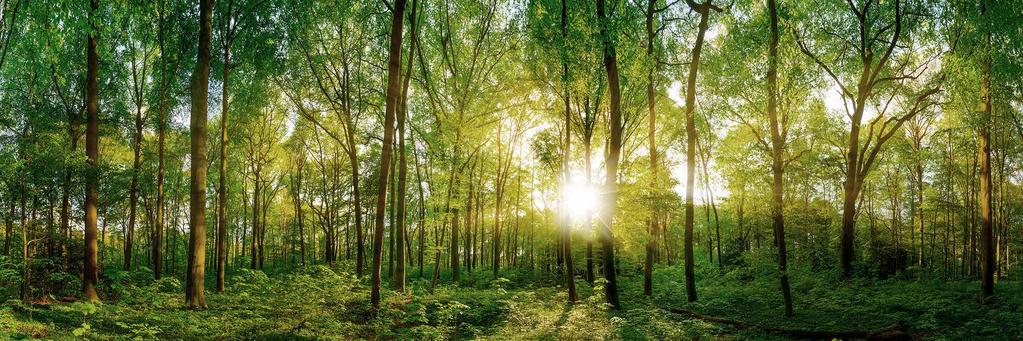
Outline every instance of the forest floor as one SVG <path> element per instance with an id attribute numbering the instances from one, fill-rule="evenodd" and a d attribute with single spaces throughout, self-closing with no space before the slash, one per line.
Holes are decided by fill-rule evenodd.
<path id="1" fill-rule="evenodd" d="M 9 299 L 0 310 L 0 339 L 232 339 L 479 339 L 502 340 L 520 339 L 671 340 L 710 339 L 783 339 L 787 337 L 760 332 L 762 327 L 825 331 L 874 331 L 895 324 L 915 337 L 926 339 L 1023 339 L 1023 288 L 1020 283 L 1000 282 L 996 301 L 989 307 L 977 303 L 977 282 L 939 282 L 908 278 L 879 281 L 828 282 L 827 276 L 795 273 L 792 280 L 796 315 L 790 319 L 783 317 L 776 279 L 767 272 L 755 273 L 741 268 L 723 273 L 704 267 L 698 273 L 699 302 L 686 304 L 681 270 L 672 266 L 655 272 L 653 299 L 641 296 L 642 276 L 624 276 L 621 289 L 624 306 L 621 311 L 607 311 L 600 290 L 594 291 L 585 281 L 579 280 L 581 302 L 573 306 L 565 304 L 566 292 L 550 278 L 536 278 L 522 271 L 501 273 L 507 277 L 495 281 L 488 270 L 463 276 L 462 286 L 440 285 L 430 294 L 428 280 L 419 279 L 417 272 L 409 273 L 413 295 L 386 292 L 378 316 L 370 318 L 369 288 L 353 276 L 335 272 L 324 266 L 311 266 L 302 271 L 270 274 L 241 270 L 230 277 L 225 295 L 206 291 L 209 309 L 197 311 L 184 310 L 181 283 L 171 278 L 134 286 L 131 277 L 113 278 L 103 304 L 78 303 L 25 304 Z M 666 311 L 674 307 L 748 323 L 744 329 Z"/>

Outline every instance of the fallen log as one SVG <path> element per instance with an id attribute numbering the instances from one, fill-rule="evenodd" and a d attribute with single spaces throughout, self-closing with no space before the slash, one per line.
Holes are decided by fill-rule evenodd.
<path id="1" fill-rule="evenodd" d="M 740 329 L 753 329 L 772 334 L 786 336 L 798 339 L 823 340 L 842 339 L 893 340 L 911 340 L 915 339 L 898 323 L 885 328 L 869 331 L 826 331 L 757 325 L 742 321 L 722 317 L 706 315 L 691 310 L 680 308 L 666 308 L 665 310 L 676 314 L 689 316 L 704 321 L 728 325 Z"/>

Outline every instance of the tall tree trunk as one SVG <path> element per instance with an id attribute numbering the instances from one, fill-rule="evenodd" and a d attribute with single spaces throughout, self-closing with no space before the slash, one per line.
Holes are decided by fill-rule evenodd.
<path id="1" fill-rule="evenodd" d="M 915 143 L 915 149 L 917 153 L 915 165 L 916 195 L 917 198 L 916 209 L 917 218 L 919 226 L 918 228 L 920 236 L 919 243 L 919 248 L 917 251 L 917 266 L 922 268 L 924 264 L 925 236 L 925 232 L 924 228 L 925 224 L 924 207 L 924 198 L 923 193 L 924 189 L 923 168 L 923 156 L 921 143 L 918 139 Z M 922 140 L 922 134 L 920 138 Z"/>
<path id="2" fill-rule="evenodd" d="M 401 292 L 405 292 L 406 272 L 406 255 L 404 246 L 406 238 L 406 215 L 407 169 L 405 132 L 405 127 L 407 116 L 406 109 L 406 99 L 400 99 L 402 104 L 399 113 L 398 124 L 399 154 L 397 200 L 397 227 L 396 244 L 397 242 L 396 255 L 397 268 L 394 278 L 395 290 Z M 416 9 L 415 0 L 412 11 L 414 18 Z M 402 98 L 408 94 L 404 90 Z M 409 69 L 411 74 L 411 64 Z M 414 54 L 409 53 L 410 57 Z"/>
<path id="3" fill-rule="evenodd" d="M 643 284 L 644 296 L 652 296 L 652 276 L 654 257 L 657 249 L 656 236 L 658 229 L 658 202 L 657 155 L 655 136 L 656 127 L 655 94 L 655 67 L 651 67 L 647 72 L 647 87 L 646 91 L 648 119 L 648 149 L 651 172 L 650 192 L 653 196 L 650 202 L 650 216 L 647 221 L 648 229 L 648 240 L 646 244 L 644 268 L 644 280 Z M 645 23 L 647 43 L 646 50 L 647 59 L 655 59 L 654 48 L 655 31 L 653 22 L 657 0 L 648 0 L 645 12 Z"/>
<path id="4" fill-rule="evenodd" d="M 694 205 L 693 198 L 696 158 L 695 150 L 697 135 L 695 124 L 694 112 L 695 108 L 696 82 L 702 48 L 706 31 L 708 27 L 709 14 L 711 9 L 721 10 L 713 6 L 709 0 L 701 4 L 697 4 L 691 0 L 686 0 L 690 7 L 700 15 L 697 37 L 692 51 L 687 82 L 685 114 L 687 142 L 686 158 L 687 162 L 686 188 L 684 245 L 685 261 L 686 293 L 688 301 L 693 302 L 697 300 L 695 281 L 693 253 L 693 233 Z"/>
<path id="5" fill-rule="evenodd" d="M 191 169 L 190 190 L 190 236 L 188 266 L 186 278 L 185 302 L 189 309 L 206 308 L 204 288 L 206 245 L 206 185 L 207 159 L 206 155 L 208 90 L 210 68 L 211 22 L 212 0 L 200 0 L 199 40 L 198 44 L 197 61 L 191 80 L 191 120 L 190 124 L 191 150 L 190 171 Z"/>
<path id="6" fill-rule="evenodd" d="M 594 267 L 593 244 L 594 231 L 593 226 L 593 209 L 586 213 L 585 228 L 589 234 L 586 241 L 586 271 L 587 281 L 591 286 L 595 279 Z M 591 159 L 591 135 L 587 134 L 584 139 L 584 154 L 586 185 L 589 186 L 593 186 L 591 170 L 592 166 Z"/>
<path id="7" fill-rule="evenodd" d="M 355 139 L 356 130 L 352 116 L 349 96 L 350 96 L 348 76 L 350 72 L 348 63 L 343 63 L 344 73 L 344 101 L 343 109 L 345 113 L 344 118 L 345 135 L 347 147 L 346 150 L 351 169 L 352 185 L 353 212 L 354 216 L 356 236 L 356 275 L 361 278 L 363 276 L 365 265 L 364 231 L 363 218 L 362 199 L 360 181 L 360 171 L 358 155 L 358 150 Z"/>
<path id="8" fill-rule="evenodd" d="M 217 261 L 216 292 L 221 293 L 225 291 L 225 274 L 227 258 L 227 204 L 228 193 L 227 180 L 228 146 L 229 142 L 227 128 L 230 103 L 229 98 L 229 91 L 231 64 L 231 49 L 233 41 L 235 25 L 232 21 L 234 0 L 228 0 L 227 9 L 227 15 L 229 22 L 224 24 L 226 26 L 225 39 L 223 47 L 223 80 L 221 102 L 220 135 L 221 142 L 220 149 L 219 181 L 217 193 L 218 198 L 217 217 L 216 251 Z"/>
<path id="9" fill-rule="evenodd" d="M 567 208 L 569 198 L 562 193 L 562 236 L 563 252 L 565 259 L 565 279 L 567 287 L 569 304 L 578 300 L 575 284 L 574 262 L 572 257 L 571 218 Z M 562 186 L 568 186 L 570 179 L 571 135 L 570 77 L 567 59 L 567 51 L 562 51 L 562 81 L 565 88 L 564 95 L 565 137 L 562 164 L 563 175 Z M 566 0 L 561 0 L 561 34 L 565 45 L 567 46 L 568 37 L 567 29 L 568 21 Z"/>
<path id="10" fill-rule="evenodd" d="M 425 232 L 426 228 L 425 223 L 425 216 L 426 214 L 423 179 L 421 172 L 417 153 L 415 153 L 415 148 L 413 148 L 413 161 L 416 173 L 416 184 L 418 195 L 418 222 L 417 226 L 418 232 L 418 239 L 417 262 L 419 277 L 423 278 L 424 269 L 423 260 L 425 248 Z"/>
<path id="11" fill-rule="evenodd" d="M 994 274 L 995 264 L 993 240 L 992 206 L 991 151 L 991 144 L 990 127 L 992 122 L 990 84 L 992 62 L 991 41 L 990 24 L 985 22 L 984 51 L 980 94 L 981 100 L 980 108 L 981 122 L 978 145 L 980 170 L 979 199 L 981 226 L 980 236 L 981 264 L 982 301 L 987 302 L 990 297 L 994 295 Z M 986 1 L 981 1 L 981 15 L 987 18 L 986 7 Z"/>
<path id="12" fill-rule="evenodd" d="M 708 247 L 711 263 L 713 263 L 715 254 L 716 253 L 718 269 L 719 271 L 723 270 L 723 261 L 721 255 L 721 244 L 720 223 L 713 190 L 710 184 L 710 178 L 708 168 L 711 150 L 703 150 L 704 146 L 697 139 L 697 152 L 700 156 L 702 176 L 705 192 L 705 197 L 708 201 L 704 205 L 706 216 L 706 222 L 708 234 Z M 714 235 L 712 239 L 710 227 L 711 219 L 710 213 L 713 212 L 714 222 Z"/>
<path id="13" fill-rule="evenodd" d="M 396 229 L 395 209 L 396 173 L 396 160 L 392 158 L 389 183 L 388 206 L 389 223 L 388 254 L 388 267 L 387 276 L 393 279 L 395 249 Z M 400 108 L 400 103 L 398 105 Z"/>
<path id="14" fill-rule="evenodd" d="M 303 174 L 305 162 L 304 155 L 302 153 L 296 161 L 296 174 L 292 181 L 295 213 L 297 225 L 298 225 L 300 262 L 304 268 L 306 265 L 306 250 L 305 243 L 304 218 L 301 194 L 302 194 Z"/>
<path id="15" fill-rule="evenodd" d="M 261 225 L 260 215 L 261 207 L 260 201 L 261 193 L 261 181 L 258 166 L 255 165 L 253 177 L 253 186 L 254 188 L 252 200 L 252 238 L 250 245 L 251 250 L 250 255 L 250 269 L 254 270 L 258 268 L 259 251 L 258 246 L 258 238 Z"/>
<path id="16" fill-rule="evenodd" d="M 603 47 L 603 62 L 606 70 L 610 96 L 610 114 L 609 118 L 610 132 L 610 137 L 607 156 L 605 160 L 606 177 L 604 189 L 603 207 L 601 211 L 599 238 L 602 249 L 602 256 L 603 272 L 606 280 L 605 293 L 608 302 L 613 309 L 617 310 L 621 308 L 617 284 L 617 273 L 615 269 L 614 240 L 611 228 L 617 201 L 618 181 L 617 177 L 622 144 L 622 136 L 621 93 L 616 52 L 611 36 L 610 19 L 605 12 L 605 0 L 597 0 L 596 7 Z"/>
<path id="17" fill-rule="evenodd" d="M 777 7 L 776 0 L 768 0 L 768 7 L 770 19 L 770 38 L 768 54 L 767 87 L 768 97 L 767 112 L 770 120 L 772 155 L 772 202 L 771 206 L 772 224 L 778 251 L 778 267 L 780 282 L 784 303 L 785 315 L 791 317 L 793 312 L 791 291 L 787 273 L 787 256 L 784 221 L 784 165 L 785 137 L 780 133 L 783 127 L 779 127 L 779 122 L 777 110 L 777 92 L 778 43 L 779 39 Z"/>
<path id="18" fill-rule="evenodd" d="M 472 235 L 472 220 L 474 216 L 473 207 L 473 202 L 475 187 L 475 175 L 476 167 L 479 162 L 479 158 L 475 159 L 472 168 L 471 166 L 467 184 L 467 193 L 464 205 L 465 207 L 464 235 L 462 239 L 464 252 L 462 261 L 467 271 L 472 273 L 473 267 L 472 258 L 473 252 Z"/>
<path id="19" fill-rule="evenodd" d="M 123 270 L 128 272 L 131 268 L 132 254 L 132 244 L 136 220 L 138 177 L 141 164 L 141 152 L 143 120 L 142 113 L 142 87 L 137 83 L 141 81 L 135 74 L 136 98 L 136 109 L 134 126 L 133 145 L 133 162 L 132 175 L 129 187 L 129 204 L 128 223 L 125 227 L 124 238 L 124 259 Z"/>
<path id="20" fill-rule="evenodd" d="M 165 44 L 165 29 L 166 2 L 161 0 L 158 22 L 158 40 L 161 65 L 161 81 L 159 93 L 159 104 L 157 123 L 158 144 L 157 149 L 158 159 L 156 192 L 155 225 L 151 232 L 150 251 L 150 261 L 153 266 L 154 276 L 157 280 L 161 278 L 163 258 L 162 251 L 164 223 L 164 195 L 166 128 L 167 95 L 170 85 L 170 81 Z"/>
<path id="21" fill-rule="evenodd" d="M 380 277 L 384 228 L 384 219 L 389 166 L 391 162 L 393 140 L 397 101 L 400 94 L 401 49 L 402 39 L 403 16 L 407 0 L 395 0 L 393 4 L 388 55 L 388 72 L 383 139 L 376 202 L 374 238 L 374 246 L 371 299 L 374 309 L 379 308 L 380 298 Z"/>
<path id="22" fill-rule="evenodd" d="M 95 288 L 98 282 L 97 206 L 99 183 L 99 169 L 98 165 L 99 151 L 99 59 L 97 43 L 99 30 L 96 23 L 99 9 L 99 0 L 90 0 L 90 6 L 89 17 L 92 24 L 87 43 L 86 107 L 87 115 L 86 148 L 88 167 L 86 180 L 85 217 L 85 245 L 83 283 L 83 290 L 85 297 L 88 301 L 100 301 Z M 28 245 L 22 245 L 27 249 Z"/>
<path id="23" fill-rule="evenodd" d="M 494 223 L 492 233 L 492 269 L 494 279 L 498 278 L 500 269 L 500 258 L 501 252 L 500 247 L 501 225 L 501 218 L 503 195 L 503 184 L 501 166 L 503 158 L 502 154 L 501 131 L 501 123 L 499 120 L 497 139 L 498 146 L 497 169 L 495 183 L 495 200 Z"/>

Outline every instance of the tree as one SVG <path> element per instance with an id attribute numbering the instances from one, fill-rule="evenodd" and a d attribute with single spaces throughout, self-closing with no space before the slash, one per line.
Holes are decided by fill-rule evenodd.
<path id="1" fill-rule="evenodd" d="M 885 144 L 906 121 L 933 104 L 929 98 L 940 90 L 940 84 L 931 84 L 897 101 L 898 109 L 889 106 L 897 91 L 904 88 L 906 82 L 919 78 L 927 68 L 926 61 L 912 60 L 908 62 L 892 60 L 896 50 L 908 50 L 912 33 L 920 27 L 917 21 L 905 22 L 906 11 L 902 7 L 902 0 L 897 0 L 890 6 L 868 2 L 858 6 L 852 2 L 847 2 L 852 18 L 830 16 L 826 18 L 832 25 L 845 25 L 850 28 L 834 35 L 824 28 L 823 39 L 838 39 L 859 42 L 855 44 L 847 44 L 839 49 L 853 48 L 855 58 L 841 62 L 855 63 L 856 67 L 845 67 L 838 69 L 833 65 L 828 65 L 814 49 L 805 33 L 796 33 L 796 39 L 801 51 L 826 72 L 839 89 L 850 120 L 847 139 L 843 191 L 841 249 L 841 264 L 843 277 L 850 277 L 854 255 L 854 244 L 857 202 L 863 187 L 863 182 Z M 860 142 L 864 115 L 868 106 L 874 106 L 878 113 L 867 124 L 866 140 Z M 874 104 L 882 88 L 891 91 L 888 99 L 880 104 Z M 827 51 L 828 57 L 840 52 L 833 48 Z M 912 8 L 910 13 L 925 12 L 924 8 Z M 889 110 L 900 110 L 900 114 L 889 114 Z M 818 40 L 817 45 L 827 43 Z M 878 38 L 884 35 L 891 38 Z"/>
<path id="2" fill-rule="evenodd" d="M 562 81 L 565 87 L 563 96 L 565 121 L 564 132 L 565 137 L 562 162 L 563 173 L 562 186 L 567 186 L 570 180 L 571 130 L 572 117 L 570 96 L 569 69 L 567 61 L 567 51 L 561 51 L 562 65 Z M 572 257 L 570 216 L 568 210 L 563 208 L 563 238 L 561 242 L 563 246 L 562 252 L 565 258 L 565 277 L 568 294 L 568 301 L 573 304 L 577 299 L 575 280 L 574 262 Z M 567 45 L 568 33 L 567 35 L 568 18 L 566 0 L 561 0 L 561 33 L 563 44 Z M 567 199 L 563 191 L 561 200 L 563 207 L 567 207 Z M 567 49 L 563 45 L 563 50 Z"/>
<path id="3" fill-rule="evenodd" d="M 86 139 L 86 152 L 88 159 L 88 171 L 86 181 L 85 216 L 85 260 L 83 278 L 83 289 L 86 300 L 91 301 L 100 301 L 95 288 L 98 282 L 97 204 L 99 185 L 99 63 L 98 41 L 99 29 L 97 24 L 99 7 L 99 0 L 91 0 L 89 13 L 90 27 L 88 34 L 87 54 L 86 105 L 87 120 Z M 23 245 L 27 248 L 27 241 L 23 237 Z M 24 215 L 24 203 L 22 211 Z"/>
<path id="4" fill-rule="evenodd" d="M 123 253 L 124 257 L 123 269 L 127 271 L 131 270 L 134 233 L 136 222 L 136 213 L 138 198 L 138 178 L 141 171 L 143 132 L 145 117 L 144 109 L 146 105 L 145 95 L 149 79 L 152 53 L 155 52 L 151 45 L 148 27 L 150 23 L 140 20 L 134 16 L 127 16 L 129 34 L 134 35 L 128 43 L 128 47 L 130 58 L 131 83 L 132 89 L 131 98 L 135 107 L 134 132 L 132 139 L 133 154 L 132 173 L 129 189 L 129 204 L 128 223 L 125 228 Z M 139 15 L 137 12 L 132 15 Z"/>
<path id="5" fill-rule="evenodd" d="M 785 237 L 784 212 L 784 165 L 785 141 L 786 137 L 782 133 L 787 131 L 778 118 L 777 107 L 777 92 L 778 46 L 779 36 L 777 6 L 776 0 L 768 0 L 768 8 L 770 19 L 770 41 L 768 50 L 767 89 L 767 112 L 770 122 L 772 193 L 771 212 L 775 243 L 778 250 L 778 267 L 780 283 L 784 301 L 785 315 L 791 317 L 793 313 L 791 292 L 787 270 L 787 254 Z"/>
<path id="6" fill-rule="evenodd" d="M 216 292 L 224 292 L 225 270 L 227 258 L 227 194 L 228 147 L 229 143 L 228 136 L 228 115 L 230 106 L 229 97 L 229 91 L 231 64 L 231 51 L 238 28 L 238 13 L 242 13 L 241 8 L 235 13 L 234 6 L 234 0 L 227 0 L 226 11 L 220 31 L 223 40 L 222 44 L 223 56 L 222 89 L 220 127 L 220 152 L 219 183 L 217 191 L 217 217 L 216 250 L 217 261 Z"/>
<path id="7" fill-rule="evenodd" d="M 981 29 L 984 35 L 982 48 L 982 72 L 980 88 L 980 101 L 979 110 L 981 117 L 980 128 L 978 134 L 978 155 L 980 171 L 979 180 L 979 192 L 981 229 L 980 233 L 982 301 L 987 302 L 994 293 L 994 275 L 996 263 L 995 259 L 992 217 L 992 191 L 991 148 L 991 77 L 992 54 L 990 26 L 982 24 Z M 981 0 L 980 7 L 982 22 L 986 20 L 986 1 Z"/>
<path id="8" fill-rule="evenodd" d="M 687 300 L 693 302 L 697 300 L 695 281 L 693 253 L 693 231 L 694 209 L 693 192 L 694 188 L 695 168 L 697 162 L 696 151 L 697 134 L 695 126 L 696 82 L 700 62 L 700 58 L 708 25 L 710 11 L 721 12 L 721 8 L 712 4 L 711 0 L 706 0 L 703 4 L 698 4 L 692 0 L 687 0 L 687 5 L 694 11 L 700 15 L 696 40 L 692 50 L 687 81 L 686 94 L 685 116 L 687 173 L 686 178 L 685 225 L 684 247 L 685 257 L 685 269 Z"/>
<path id="9" fill-rule="evenodd" d="M 606 70 L 610 99 L 610 114 L 609 118 L 610 132 L 610 139 L 608 149 L 608 155 L 605 161 L 606 178 L 603 190 L 604 194 L 602 200 L 604 205 L 601 209 L 601 218 L 599 232 L 599 238 L 602 249 L 602 258 L 603 272 L 607 282 L 605 286 L 606 298 L 611 307 L 616 310 L 621 308 L 617 285 L 617 273 L 615 269 L 614 240 L 611 230 L 613 216 L 617 207 L 618 175 L 618 166 L 622 145 L 621 93 L 616 52 L 612 37 L 612 32 L 610 26 L 610 16 L 606 12 L 604 0 L 597 0 L 596 6 L 603 46 L 603 62 Z"/>
<path id="10" fill-rule="evenodd" d="M 191 81 L 191 119 L 190 202 L 189 206 L 190 220 L 190 237 L 186 281 L 185 302 L 189 309 L 207 308 L 204 292 L 206 227 L 205 215 L 206 193 L 206 173 L 207 167 L 206 156 L 208 89 L 210 69 L 210 61 L 212 0 L 200 0 L 199 35 L 197 58 Z"/>
<path id="11" fill-rule="evenodd" d="M 396 109 L 401 92 L 400 83 L 402 32 L 406 0 L 395 0 L 391 12 L 391 23 L 389 36 L 388 63 L 387 68 L 388 74 L 387 81 L 383 139 L 376 202 L 374 237 L 373 244 L 374 250 L 373 261 L 371 301 L 375 309 L 379 307 L 380 300 L 381 266 L 384 229 L 384 219 L 388 177 L 391 161 Z"/>
<path id="12" fill-rule="evenodd" d="M 404 79 L 397 109 L 398 113 L 397 123 L 399 146 L 398 178 L 397 191 L 397 209 L 398 221 L 396 241 L 397 247 L 397 270 L 394 278 L 396 291 L 405 292 L 406 270 L 406 260 L 409 256 L 405 251 L 404 245 L 407 238 L 407 211 L 406 207 L 407 179 L 406 122 L 408 118 L 408 90 L 412 76 L 415 46 L 418 42 L 417 33 L 419 22 L 417 12 L 419 8 L 418 0 L 413 0 L 411 12 L 409 18 L 409 24 L 411 31 L 409 38 L 409 43 L 407 69 Z"/>

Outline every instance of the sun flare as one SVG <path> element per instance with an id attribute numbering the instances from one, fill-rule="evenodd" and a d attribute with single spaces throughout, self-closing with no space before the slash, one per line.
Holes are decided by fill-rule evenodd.
<path id="1" fill-rule="evenodd" d="M 596 211 L 596 207 L 599 199 L 599 194 L 595 187 L 589 184 L 578 182 L 571 182 L 564 187 L 565 207 L 570 217 L 574 220 L 580 220 L 585 218 Z"/>

